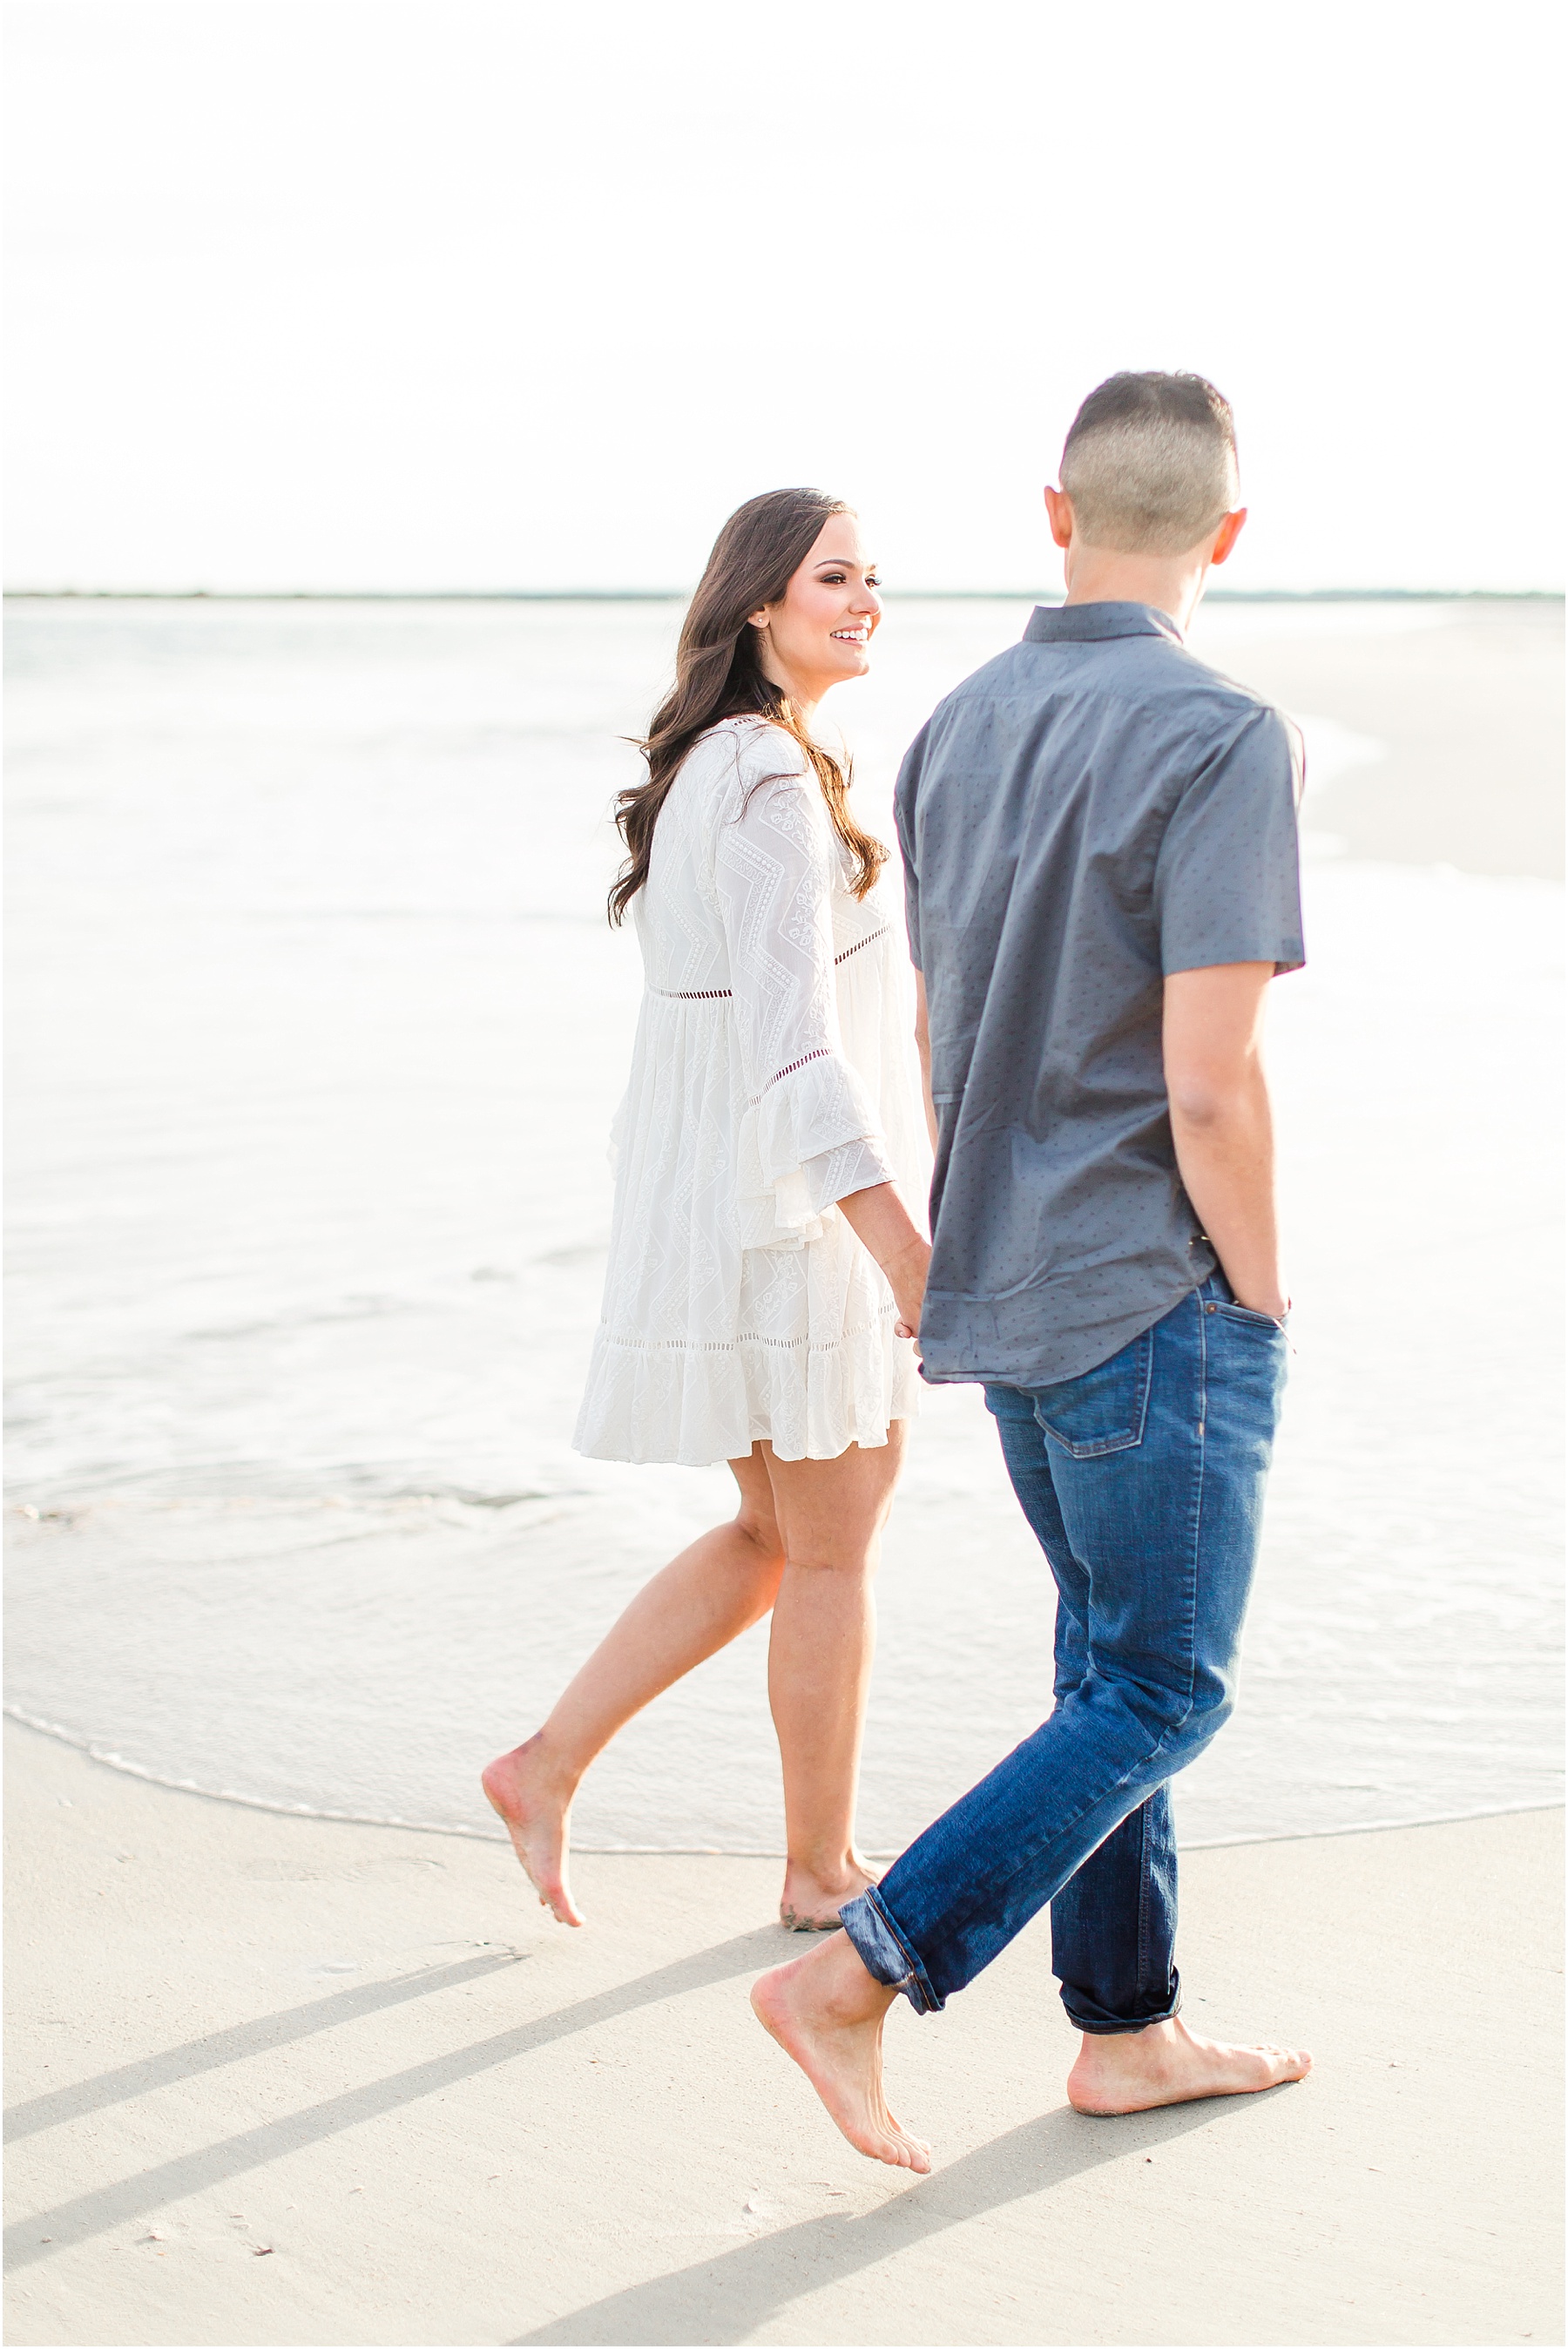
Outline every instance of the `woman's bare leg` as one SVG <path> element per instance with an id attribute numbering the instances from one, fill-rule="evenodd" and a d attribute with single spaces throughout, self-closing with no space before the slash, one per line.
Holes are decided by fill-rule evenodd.
<path id="1" fill-rule="evenodd" d="M 880 1552 L 880 1538 L 903 1457 L 904 1423 L 893 1421 L 882 1448 L 851 1447 L 835 1460 L 780 1461 L 765 1446 L 786 1562 L 774 1603 L 769 1658 L 769 1695 L 783 1766 L 788 1861 L 780 1913 L 784 1923 L 799 1930 L 830 1929 L 841 1907 L 874 1879 L 853 1847 L 854 1808 L 864 1715 L 875 1637 L 872 1580 Z"/>
<path id="2" fill-rule="evenodd" d="M 481 1775 L 486 1796 L 507 1827 L 518 1857 L 541 1899 L 561 1922 L 582 1924 L 568 1887 L 566 1871 L 571 1802 L 587 1765 L 623 1725 L 656 1696 L 765 1615 L 772 1604 L 785 1564 L 769 1472 L 758 1446 L 751 1456 L 729 1463 L 741 1492 L 737 1518 L 698 1538 L 643 1588 L 566 1689 L 539 1733 L 490 1764 Z"/>

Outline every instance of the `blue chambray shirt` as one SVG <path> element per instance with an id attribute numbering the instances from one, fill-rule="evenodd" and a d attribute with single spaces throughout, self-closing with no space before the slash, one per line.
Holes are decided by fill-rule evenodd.
<path id="1" fill-rule="evenodd" d="M 934 1251 L 921 1332 L 924 1376 L 934 1381 L 987 1381 L 1035 1389 L 1076 1376 L 1110 1357 L 1172 1308 L 1215 1267 L 1176 1169 L 1161 1049 L 1165 973 L 1254 960 L 1288 971 L 1303 964 L 1296 819 L 1304 770 L 1299 735 L 1276 709 L 1194 658 L 1167 615 L 1141 604 L 1098 603 L 1035 610 L 1021 641 L 975 673 L 941 703 L 905 756 L 895 793 L 912 952 L 927 985 L 938 1139 L 932 1194 Z"/>

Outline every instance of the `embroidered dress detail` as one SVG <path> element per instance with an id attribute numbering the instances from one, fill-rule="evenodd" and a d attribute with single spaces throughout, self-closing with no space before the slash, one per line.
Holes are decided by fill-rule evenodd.
<path id="1" fill-rule="evenodd" d="M 806 1065 L 811 1061 L 830 1057 L 826 1047 L 804 1055 L 768 1080 L 764 1092 Z M 762 1094 L 755 1095 L 753 1105 L 761 1100 Z"/>
<path id="2" fill-rule="evenodd" d="M 646 978 L 629 1084 L 611 1135 L 616 1189 L 603 1313 L 574 1442 L 589 1456 L 700 1464 L 744 1455 L 763 1437 L 785 1458 L 837 1457 L 850 1444 L 883 1444 L 891 1419 L 913 1415 L 919 1389 L 912 1345 L 895 1336 L 892 1291 L 836 1204 L 854 1192 L 896 1177 L 913 1215 L 923 1216 L 930 1170 L 913 1046 L 913 981 L 893 926 L 876 895 L 856 900 L 818 781 L 792 738 L 758 719 L 735 719 L 712 729 L 690 750 L 658 815 L 648 882 L 633 904 Z"/>
<path id="3" fill-rule="evenodd" d="M 887 925 L 869 933 L 851 946 L 834 956 L 835 966 L 841 966 L 851 957 L 887 934 Z"/>

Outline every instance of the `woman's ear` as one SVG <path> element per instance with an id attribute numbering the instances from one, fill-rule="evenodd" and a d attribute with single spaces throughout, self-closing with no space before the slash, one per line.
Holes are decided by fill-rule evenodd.
<path id="1" fill-rule="evenodd" d="M 748 616 L 748 624 L 760 631 L 766 631 L 769 625 L 767 608 L 764 607 Z"/>

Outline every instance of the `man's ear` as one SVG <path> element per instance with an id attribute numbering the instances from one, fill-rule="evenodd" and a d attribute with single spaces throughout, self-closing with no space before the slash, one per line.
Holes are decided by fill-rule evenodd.
<path id="1" fill-rule="evenodd" d="M 1071 500 L 1067 493 L 1059 489 L 1047 486 L 1043 491 L 1053 540 L 1058 547 L 1067 550 L 1072 539 L 1075 526 Z"/>
<path id="2" fill-rule="evenodd" d="M 1225 516 L 1215 536 L 1210 558 L 1211 564 L 1217 565 L 1225 562 L 1233 550 L 1247 518 L 1247 509 L 1235 509 Z"/>

